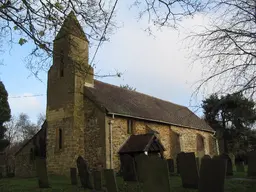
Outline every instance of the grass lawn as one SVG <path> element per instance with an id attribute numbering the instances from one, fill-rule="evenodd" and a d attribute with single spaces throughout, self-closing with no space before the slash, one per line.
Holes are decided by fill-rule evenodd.
<path id="1" fill-rule="evenodd" d="M 70 179 L 66 177 L 60 176 L 49 176 L 49 180 L 50 182 L 51 188 L 45 189 L 39 189 L 37 185 L 37 179 L 35 178 L 24 179 L 16 178 L 1 179 L 0 182 L 0 192 L 40 192 L 38 191 L 47 192 L 83 192 L 87 191 L 89 192 L 89 190 L 85 190 L 77 186 L 72 186 L 70 183 Z M 225 191 L 228 192 L 255 192 L 256 190 L 256 182 L 244 181 L 231 180 L 227 179 L 225 182 Z M 178 192 L 195 192 L 198 190 L 184 189 L 181 186 L 181 180 L 179 176 L 172 176 L 170 179 L 171 187 L 171 191 Z M 117 177 L 118 183 L 120 190 L 120 192 L 122 192 L 126 191 L 125 189 L 123 180 L 119 177 Z M 243 177 L 246 175 L 242 173 L 238 173 L 240 174 L 235 174 L 236 177 Z"/>

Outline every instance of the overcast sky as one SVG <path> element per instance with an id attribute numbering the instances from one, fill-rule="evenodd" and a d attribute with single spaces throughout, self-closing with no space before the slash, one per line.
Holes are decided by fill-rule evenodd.
<path id="1" fill-rule="evenodd" d="M 197 15 L 193 18 L 186 19 L 180 24 L 184 27 L 178 30 L 168 29 L 164 29 L 161 31 L 155 31 L 154 36 L 149 36 L 144 30 L 147 25 L 147 19 L 137 21 L 137 12 L 128 10 L 129 5 L 124 1 L 119 2 L 117 16 L 117 20 L 122 27 L 116 30 L 114 34 L 110 38 L 110 42 L 105 42 L 99 51 L 95 60 L 96 64 L 95 71 L 104 75 L 112 72 L 119 71 L 124 73 L 121 78 L 111 77 L 98 79 L 102 81 L 117 85 L 124 84 L 128 84 L 133 87 L 139 92 L 147 94 L 185 106 L 189 106 L 191 95 L 195 88 L 191 86 L 201 78 L 202 68 L 200 64 L 191 65 L 192 62 L 186 45 L 183 40 L 189 31 L 197 29 L 196 26 L 205 24 L 206 20 L 202 15 Z M 0 78 L 4 83 L 9 94 L 9 101 L 13 116 L 22 112 L 27 113 L 35 123 L 39 113 L 45 114 L 46 110 L 46 95 L 47 73 L 41 74 L 42 82 L 31 76 L 29 71 L 25 66 L 24 58 L 30 51 L 31 45 L 27 44 L 22 46 L 14 45 L 11 50 L 7 50 L 1 56 L 3 60 L 4 66 L 0 66 Z M 193 100 L 192 105 L 200 103 L 201 97 L 200 95 L 197 101 Z M 91 56 L 94 50 L 89 50 Z M 39 95 L 34 97 L 26 97 L 32 95 Z"/>

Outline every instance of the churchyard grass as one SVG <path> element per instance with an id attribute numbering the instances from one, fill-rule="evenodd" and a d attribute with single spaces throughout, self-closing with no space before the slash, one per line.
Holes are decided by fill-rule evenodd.
<path id="1" fill-rule="evenodd" d="M 53 176 L 49 176 L 49 181 L 51 188 L 43 189 L 39 189 L 38 186 L 37 179 L 35 178 L 19 179 L 21 178 L 6 178 L 0 180 L 0 192 L 85 192 L 89 191 L 76 186 L 72 186 L 71 183 L 70 178 L 61 176 Z M 231 180 L 227 179 L 225 182 L 225 192 L 256 192 L 256 182 L 243 181 Z M 172 176 L 170 180 L 171 187 L 171 191 L 178 192 L 197 192 L 197 190 L 190 189 L 186 189 L 182 188 L 181 183 L 181 178 L 177 176 Z M 117 177 L 117 181 L 119 186 L 120 192 L 122 192 L 125 190 L 122 190 L 123 182 L 122 178 Z M 245 177 L 240 173 L 235 173 L 233 177 Z M 80 183 L 77 185 L 80 186 Z"/>

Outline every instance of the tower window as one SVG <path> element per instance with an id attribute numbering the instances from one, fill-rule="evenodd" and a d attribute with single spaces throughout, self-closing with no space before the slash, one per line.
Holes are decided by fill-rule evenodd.
<path id="1" fill-rule="evenodd" d="M 133 127 L 134 125 L 133 120 L 129 119 L 127 121 L 127 132 L 128 134 L 132 134 L 133 132 Z"/>
<path id="2" fill-rule="evenodd" d="M 58 151 L 62 149 L 63 149 L 63 130 L 59 128 L 57 128 L 56 131 L 56 151 Z"/>
<path id="3" fill-rule="evenodd" d="M 63 50 L 61 50 L 60 55 L 60 69 L 59 74 L 60 72 L 60 77 L 63 77 L 64 75 L 64 54 Z"/>
<path id="4" fill-rule="evenodd" d="M 59 149 L 62 149 L 63 145 L 62 147 L 62 141 L 63 137 L 62 139 L 63 135 L 62 137 L 62 131 L 63 130 L 59 129 Z"/>

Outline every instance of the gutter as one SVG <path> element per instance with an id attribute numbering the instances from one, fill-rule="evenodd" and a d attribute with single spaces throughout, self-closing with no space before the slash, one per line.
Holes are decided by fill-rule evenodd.
<path id="1" fill-rule="evenodd" d="M 112 116 L 114 115 L 126 117 L 137 119 L 149 121 L 160 123 L 167 124 L 167 125 L 171 125 L 181 127 L 192 129 L 199 130 L 199 131 L 203 131 L 210 132 L 215 134 L 216 131 L 212 130 L 212 131 L 205 129 L 201 129 L 193 127 L 186 126 L 178 124 L 167 122 L 159 120 L 150 119 L 148 118 L 138 117 L 130 115 L 119 114 L 117 113 L 107 112 L 108 115 L 112 115 Z"/>
<path id="2" fill-rule="evenodd" d="M 112 114 L 112 118 L 109 122 L 109 130 L 110 136 L 109 134 L 110 139 L 109 137 L 110 141 L 110 169 L 113 169 L 113 135 L 112 126 L 114 122 L 114 114 Z"/>
<path id="3" fill-rule="evenodd" d="M 217 155 L 220 155 L 219 146 L 218 138 L 216 136 L 216 131 L 214 131 L 213 138 L 214 138 L 216 143 Z"/>

